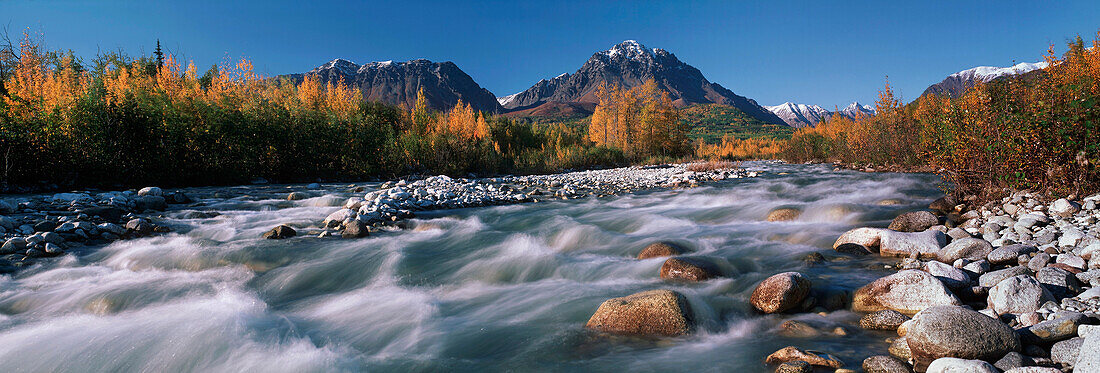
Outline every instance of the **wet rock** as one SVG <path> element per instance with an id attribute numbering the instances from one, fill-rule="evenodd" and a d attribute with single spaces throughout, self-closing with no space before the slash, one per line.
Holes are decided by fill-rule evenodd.
<path id="1" fill-rule="evenodd" d="M 689 304 L 684 296 L 671 290 L 651 290 L 623 297 L 610 299 L 602 303 L 586 324 L 586 328 L 612 333 L 649 336 L 676 336 L 689 333 L 694 327 L 693 315 Z"/>
<path id="2" fill-rule="evenodd" d="M 916 314 L 911 321 L 906 338 L 918 371 L 935 360 L 944 357 L 952 357 L 996 361 L 1009 352 L 1020 351 L 1021 345 L 1015 331 L 998 320 L 960 306 L 932 306 Z"/>
<path id="3" fill-rule="evenodd" d="M 147 187 L 140 189 L 137 193 L 138 196 L 163 196 L 163 190 L 158 187 Z"/>
<path id="4" fill-rule="evenodd" d="M 703 259 L 684 257 L 668 258 L 663 264 L 660 270 L 660 278 L 668 280 L 701 281 L 705 281 L 720 276 L 720 271 L 714 264 Z"/>
<path id="5" fill-rule="evenodd" d="M 908 364 L 891 356 L 878 355 L 866 358 L 862 364 L 862 369 L 867 373 L 907 373 L 912 372 Z"/>
<path id="6" fill-rule="evenodd" d="M 972 360 L 949 357 L 945 357 L 934 360 L 928 367 L 926 373 L 1000 373 L 999 369 L 995 368 L 992 364 L 981 360 Z"/>
<path id="7" fill-rule="evenodd" d="M 293 201 L 306 199 L 310 197 L 309 196 L 308 194 L 304 192 L 296 192 L 298 191 L 289 193 L 286 199 L 289 201 Z"/>
<path id="8" fill-rule="evenodd" d="M 987 256 L 987 260 L 992 264 L 997 265 L 1009 263 L 1016 264 L 1017 260 L 1020 255 L 1026 255 L 1037 251 L 1036 246 L 1021 244 L 1014 244 L 998 248 L 990 252 Z"/>
<path id="9" fill-rule="evenodd" d="M 889 345 L 888 351 L 891 355 L 900 359 L 907 362 L 911 360 L 912 356 L 906 339 L 903 335 L 902 337 L 896 339 Z"/>
<path id="10" fill-rule="evenodd" d="M 991 288 L 1003 280 L 1020 275 L 1027 275 L 1031 273 L 1026 267 L 1016 266 L 986 273 L 980 276 L 978 280 L 980 286 L 986 288 Z"/>
<path id="11" fill-rule="evenodd" d="M 904 322 L 909 320 L 909 317 L 897 311 L 891 310 L 884 310 L 868 314 L 862 317 L 859 322 L 859 326 L 864 329 L 875 330 L 896 330 Z"/>
<path id="12" fill-rule="evenodd" d="M 833 245 L 833 249 L 838 249 L 840 246 L 848 244 L 855 244 L 869 249 L 879 247 L 881 236 L 885 230 L 877 228 L 856 228 L 842 234 Z"/>
<path id="13" fill-rule="evenodd" d="M 170 204 L 185 204 L 193 202 L 193 199 L 185 193 L 177 191 L 166 196 L 166 202 Z"/>
<path id="14" fill-rule="evenodd" d="M 57 222 L 48 220 L 44 220 L 38 222 L 33 225 L 34 232 L 50 232 L 54 230 L 59 224 Z"/>
<path id="15" fill-rule="evenodd" d="M 24 252 L 28 246 L 27 241 L 23 238 L 19 237 L 15 237 L 5 241 L 1 247 L 0 245 L 0 254 L 10 254 L 18 252 Z"/>
<path id="16" fill-rule="evenodd" d="M 261 237 L 268 239 L 283 239 L 293 237 L 298 233 L 294 229 L 286 225 L 280 225 L 264 233 Z"/>
<path id="17" fill-rule="evenodd" d="M 1018 314 L 1037 311 L 1046 302 L 1055 300 L 1052 294 L 1031 276 L 1023 275 L 1018 275 L 999 282 L 989 290 L 988 301 L 990 307 L 999 314 L 1013 313 Z"/>
<path id="18" fill-rule="evenodd" d="M 164 197 L 160 196 L 147 195 L 143 196 L 138 196 L 133 199 L 136 212 L 137 211 L 142 211 L 149 210 L 162 211 L 167 209 L 167 203 Z"/>
<path id="19" fill-rule="evenodd" d="M 858 244 L 850 243 L 846 243 L 835 247 L 835 250 L 840 253 L 848 254 L 852 255 L 861 256 L 875 253 L 868 248 Z"/>
<path id="20" fill-rule="evenodd" d="M 155 227 L 155 226 L 142 218 L 138 218 L 136 219 L 131 219 L 125 224 L 125 228 L 129 231 L 141 235 L 146 235 L 152 233 Z"/>
<path id="21" fill-rule="evenodd" d="M 802 338 L 811 338 L 820 336 L 822 333 L 816 328 L 806 322 L 795 320 L 787 320 L 780 324 L 779 328 L 780 328 L 779 334 L 787 337 Z"/>
<path id="22" fill-rule="evenodd" d="M 797 361 L 792 361 L 783 363 L 778 366 L 775 371 L 777 373 L 813 373 L 813 368 L 811 364 L 807 362 L 799 360 L 795 360 Z"/>
<path id="23" fill-rule="evenodd" d="M 878 279 L 856 291 L 853 298 L 853 310 L 857 312 L 873 312 L 890 309 L 906 314 L 913 314 L 931 306 L 942 305 L 957 305 L 962 304 L 940 281 L 930 274 L 919 270 L 904 270 L 897 273 Z"/>
<path id="24" fill-rule="evenodd" d="M 680 255 L 687 252 L 675 243 L 667 242 L 656 242 L 647 246 L 638 254 L 637 259 L 648 259 L 650 258 Z"/>
<path id="25" fill-rule="evenodd" d="M 946 242 L 946 236 L 943 232 L 931 230 L 913 233 L 896 232 L 887 230 L 880 232 L 880 254 L 884 256 L 905 257 L 909 257 L 912 255 L 917 255 L 921 258 L 935 258 Z"/>
<path id="26" fill-rule="evenodd" d="M 988 255 L 993 249 L 992 245 L 986 240 L 977 238 L 962 238 L 954 241 L 942 248 L 937 255 L 938 260 L 945 263 L 952 263 L 960 259 L 967 259 L 973 261 L 986 259 Z"/>
<path id="27" fill-rule="evenodd" d="M 322 226 L 328 228 L 333 228 L 338 227 L 348 220 L 355 218 L 356 214 L 354 210 L 348 209 L 341 209 L 332 213 L 323 221 Z"/>
<path id="28" fill-rule="evenodd" d="M 797 219 L 801 215 L 801 211 L 797 209 L 791 208 L 780 208 L 772 211 L 767 216 L 766 220 L 770 222 L 785 221 L 789 221 Z"/>
<path id="29" fill-rule="evenodd" d="M 749 301 L 757 310 L 766 313 L 775 313 L 787 311 L 799 305 L 810 292 L 811 281 L 799 272 L 786 272 L 771 276 L 760 283 L 754 290 Z"/>
<path id="30" fill-rule="evenodd" d="M 811 350 L 803 350 L 793 346 L 788 346 L 771 354 L 766 358 L 765 362 L 769 364 L 781 364 L 786 362 L 802 360 L 812 365 L 834 368 L 840 368 L 844 364 L 837 358 L 829 354 Z"/>
<path id="31" fill-rule="evenodd" d="M 363 222 L 359 220 L 350 220 L 343 225 L 343 229 L 340 235 L 344 238 L 360 238 L 369 236 L 369 229 L 367 225 Z"/>
<path id="32" fill-rule="evenodd" d="M 933 213 L 926 211 L 916 211 L 902 214 L 895 218 L 888 227 L 888 229 L 900 232 L 922 232 L 933 226 L 939 224 L 939 220 Z"/>

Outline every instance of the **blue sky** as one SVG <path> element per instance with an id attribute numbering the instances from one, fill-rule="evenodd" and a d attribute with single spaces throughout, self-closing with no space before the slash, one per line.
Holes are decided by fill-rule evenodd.
<path id="1" fill-rule="evenodd" d="M 201 69 L 229 58 L 250 57 L 261 74 L 270 75 L 305 71 L 339 56 L 358 62 L 422 58 L 453 61 L 484 87 L 501 97 L 525 89 L 540 79 L 574 71 L 593 53 L 630 38 L 668 51 L 701 70 L 708 79 L 768 106 L 787 101 L 841 107 L 854 100 L 870 104 L 886 78 L 905 99 L 916 98 L 927 86 L 954 72 L 978 65 L 1008 66 L 1014 62 L 1036 62 L 1053 42 L 1062 51 L 1065 40 L 1078 34 L 1090 40 L 1100 27 L 1100 1 L 693 1 L 617 1 L 613 2 L 559 1 L 429 1 L 343 2 L 321 1 L 175 1 L 42 1 L 0 0 L 0 21 L 16 34 L 26 28 L 43 33 L 47 47 L 69 49 L 88 58 L 100 50 L 122 49 L 131 54 L 150 54 L 158 37 L 167 50 L 194 61 Z"/>

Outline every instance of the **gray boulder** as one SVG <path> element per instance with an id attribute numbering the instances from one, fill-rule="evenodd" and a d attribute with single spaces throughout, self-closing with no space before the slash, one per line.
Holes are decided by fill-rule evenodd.
<path id="1" fill-rule="evenodd" d="M 960 300 L 946 288 L 941 281 L 930 274 L 919 270 L 905 270 L 879 279 L 857 290 L 853 297 L 853 310 L 857 312 L 873 312 L 890 309 L 906 314 L 913 314 L 931 306 L 942 305 L 961 305 Z"/>
<path id="2" fill-rule="evenodd" d="M 1081 345 L 1076 363 L 1074 366 L 1074 372 L 1100 372 L 1100 333 L 1092 333 L 1085 337 Z"/>
<path id="3" fill-rule="evenodd" d="M 981 360 L 972 360 L 949 357 L 944 357 L 935 360 L 927 368 L 926 373 L 1000 373 L 1000 370 L 989 363 Z"/>
<path id="4" fill-rule="evenodd" d="M 932 260 L 924 264 L 924 270 L 939 279 L 943 284 L 952 289 L 956 289 L 968 286 L 971 280 L 969 275 L 964 271 L 947 264 Z"/>
<path id="5" fill-rule="evenodd" d="M 988 301 L 990 307 L 998 314 L 1004 314 L 1009 313 L 1018 314 L 1036 311 L 1046 302 L 1055 300 L 1052 294 L 1031 276 L 1023 275 L 1018 275 L 999 282 L 989 290 Z"/>
<path id="6" fill-rule="evenodd" d="M 1015 331 L 998 320 L 966 308 L 958 306 L 932 306 L 916 314 L 910 322 L 905 336 L 918 371 L 935 360 L 944 357 L 952 357 L 996 361 L 1009 352 L 1021 350 L 1021 344 Z"/>
<path id="7" fill-rule="evenodd" d="M 916 211 L 902 214 L 895 218 L 888 227 L 888 229 L 901 232 L 922 232 L 935 225 L 939 224 L 939 220 L 933 213 L 926 211 Z"/>
<path id="8" fill-rule="evenodd" d="M 952 263 L 959 259 L 967 259 L 973 261 L 986 259 L 988 255 L 993 249 L 992 245 L 986 240 L 978 238 L 962 238 L 954 241 L 941 249 L 937 256 L 938 260 L 945 263 Z"/>
<path id="9" fill-rule="evenodd" d="M 1003 280 L 1014 276 L 1031 274 L 1030 272 L 1026 267 L 1018 266 L 1014 266 L 999 270 L 986 273 L 980 276 L 978 280 L 980 286 L 986 288 L 991 288 Z"/>
<path id="10" fill-rule="evenodd" d="M 922 258 L 930 259 L 937 257 L 940 250 L 946 243 L 946 235 L 942 232 L 935 230 L 929 230 L 921 232 L 908 233 L 885 230 L 880 233 L 880 254 L 884 256 L 903 257 L 909 257 L 915 254 Z"/>
<path id="11" fill-rule="evenodd" d="M 1079 356 L 1079 352 L 1084 341 L 1084 338 L 1076 337 L 1057 342 L 1052 345 L 1050 351 L 1050 357 L 1052 361 L 1071 367 L 1075 365 Z"/>
<path id="12" fill-rule="evenodd" d="M 1014 244 L 998 248 L 990 252 L 987 256 L 987 260 L 991 263 L 996 265 L 1009 263 L 1016 264 L 1019 256 L 1021 255 L 1025 255 L 1038 250 L 1034 245 Z"/>

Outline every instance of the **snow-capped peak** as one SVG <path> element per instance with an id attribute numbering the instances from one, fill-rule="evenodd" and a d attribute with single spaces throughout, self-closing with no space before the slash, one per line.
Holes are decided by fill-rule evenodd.
<path id="1" fill-rule="evenodd" d="M 626 40 L 614 46 L 609 50 L 601 52 L 600 53 L 609 57 L 610 58 L 614 58 L 617 56 L 622 55 L 628 58 L 632 59 L 647 55 L 654 56 L 658 49 L 648 49 L 640 43 L 634 40 Z"/>
<path id="2" fill-rule="evenodd" d="M 335 69 L 347 75 L 353 75 L 359 69 L 360 65 L 345 59 L 337 58 L 333 60 L 320 66 L 313 70 L 324 70 Z"/>
<path id="3" fill-rule="evenodd" d="M 1002 76 L 1020 74 L 1048 67 L 1048 62 L 1036 62 L 1034 63 L 1021 63 L 1008 67 L 981 66 L 962 71 L 951 75 L 952 77 L 971 78 L 979 80 L 984 82 L 988 82 L 998 77 Z"/>
<path id="4" fill-rule="evenodd" d="M 514 100 L 519 94 L 523 93 L 524 92 L 520 92 L 501 97 L 497 97 L 497 100 L 500 105 L 505 105 Z"/>
<path id="5" fill-rule="evenodd" d="M 812 126 L 821 121 L 831 116 L 831 112 L 821 107 L 816 105 L 799 104 L 788 102 L 773 106 L 765 106 L 765 108 L 781 118 L 784 122 L 793 127 L 801 127 Z"/>

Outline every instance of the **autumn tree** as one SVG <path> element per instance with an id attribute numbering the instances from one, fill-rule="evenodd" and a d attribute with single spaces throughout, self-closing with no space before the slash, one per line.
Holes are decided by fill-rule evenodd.
<path id="1" fill-rule="evenodd" d="M 679 155 L 687 150 L 686 127 L 680 120 L 680 112 L 672 103 L 666 92 L 662 91 L 653 79 L 649 79 L 642 85 L 627 89 L 615 84 L 601 84 L 597 89 L 596 93 L 598 104 L 593 114 L 589 128 L 589 139 L 598 145 L 616 148 L 637 156 L 668 155 Z"/>

